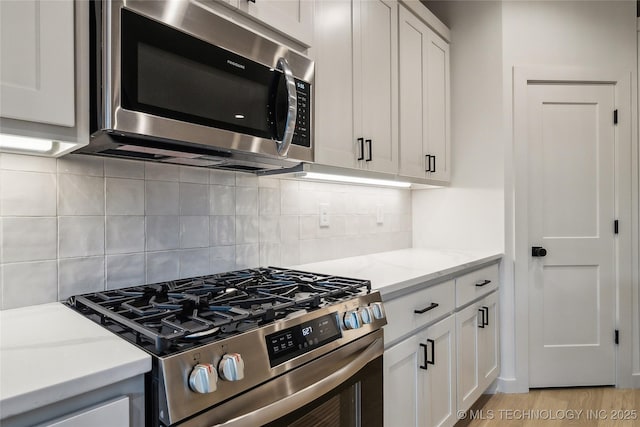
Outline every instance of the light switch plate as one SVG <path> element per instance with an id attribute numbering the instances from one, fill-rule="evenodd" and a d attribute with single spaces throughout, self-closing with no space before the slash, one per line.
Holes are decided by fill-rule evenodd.
<path id="1" fill-rule="evenodd" d="M 320 203 L 319 206 L 319 221 L 320 227 L 329 227 L 330 223 L 329 220 L 329 216 L 328 212 L 329 208 L 329 204 L 327 203 Z"/>

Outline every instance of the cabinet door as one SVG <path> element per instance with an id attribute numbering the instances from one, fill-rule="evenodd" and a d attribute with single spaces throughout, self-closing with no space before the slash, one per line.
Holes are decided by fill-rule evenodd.
<path id="1" fill-rule="evenodd" d="M 238 0 L 238 5 L 239 9 L 259 21 L 308 47 L 312 45 L 313 37 L 313 0 Z"/>
<path id="2" fill-rule="evenodd" d="M 452 315 L 426 329 L 419 337 L 420 344 L 426 345 L 426 353 L 428 357 L 427 370 L 421 369 L 419 373 L 424 377 L 422 381 L 424 409 L 421 413 L 421 420 L 420 425 L 428 427 L 445 427 L 452 426 L 457 422 L 456 409 L 456 362 L 455 319 Z"/>
<path id="3" fill-rule="evenodd" d="M 73 0 L 50 1 L 42 0 L 25 0 L 21 1 L 0 1 L 0 100 L 0 117 L 72 127 L 75 123 L 74 58 L 74 7 Z"/>
<path id="4" fill-rule="evenodd" d="M 419 426 L 418 411 L 424 407 L 418 393 L 422 388 L 418 381 L 422 379 L 417 373 L 419 364 L 423 362 L 422 357 L 423 353 L 418 344 L 417 336 L 413 336 L 384 351 L 384 423 L 385 427 L 415 427 Z"/>
<path id="5" fill-rule="evenodd" d="M 354 35 L 355 51 L 354 63 L 358 64 L 355 70 L 354 80 L 355 84 L 354 91 L 356 122 L 355 121 L 356 137 L 365 137 L 365 156 L 364 164 L 367 169 L 380 172 L 397 173 L 397 158 L 398 147 L 397 126 L 397 26 L 398 6 L 396 0 L 362 0 L 359 4 L 359 21 L 357 25 L 360 35 Z M 354 20 L 356 15 L 354 8 Z"/>
<path id="6" fill-rule="evenodd" d="M 356 153 L 359 149 L 358 143 L 354 138 L 354 116 L 353 112 L 354 94 L 354 46 L 352 38 L 355 24 L 359 24 L 359 18 L 352 18 L 352 0 L 316 0 L 315 5 L 315 26 L 314 56 L 316 71 L 314 96 L 315 118 L 315 158 L 317 163 L 342 167 L 354 168 L 358 166 Z M 354 10 L 358 4 L 353 4 Z"/>
<path id="7" fill-rule="evenodd" d="M 479 304 L 475 303 L 457 313 L 456 314 L 457 366 L 457 406 L 458 410 L 467 411 L 479 396 L 481 392 L 479 380 L 479 328 Z"/>
<path id="8" fill-rule="evenodd" d="M 424 102 L 427 97 L 427 46 L 430 42 L 429 28 L 414 15 L 401 5 L 399 11 L 399 94 L 400 116 L 399 163 L 399 173 L 404 176 L 425 178 L 427 173 L 426 151 L 427 129 L 427 106 Z"/>
<path id="9" fill-rule="evenodd" d="M 450 95 L 449 68 L 449 45 L 429 30 L 430 35 L 427 50 L 428 67 L 427 72 L 427 95 L 426 99 L 427 111 L 427 155 L 431 155 L 431 171 L 428 175 L 428 178 L 441 181 L 449 181 L 450 177 Z"/>
<path id="10" fill-rule="evenodd" d="M 481 387 L 483 391 L 496 379 L 499 372 L 499 327 L 498 318 L 499 314 L 498 309 L 498 293 L 494 292 L 483 299 L 481 303 L 480 309 L 485 311 L 484 317 L 486 326 L 479 331 L 479 361 L 480 371 L 479 371 Z"/>

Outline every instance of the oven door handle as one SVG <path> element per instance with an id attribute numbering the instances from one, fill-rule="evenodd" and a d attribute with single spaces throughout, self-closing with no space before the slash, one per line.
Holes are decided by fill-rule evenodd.
<path id="1" fill-rule="evenodd" d="M 276 141 L 277 147 L 277 151 L 280 156 L 286 157 L 294 135 L 297 116 L 297 95 L 295 79 L 286 59 L 282 57 L 278 59 L 277 68 L 283 72 L 287 94 L 288 107 L 287 116 L 285 124 L 285 128 L 282 141 Z"/>
<path id="2" fill-rule="evenodd" d="M 382 341 L 379 337 L 347 364 L 321 380 L 297 392 L 254 411 L 244 414 L 220 424 L 217 424 L 211 427 L 252 427 L 258 425 L 262 425 L 280 418 L 298 409 L 320 397 L 335 388 L 336 384 L 339 384 L 347 380 L 367 365 L 367 364 L 380 355 L 380 346 Z"/>

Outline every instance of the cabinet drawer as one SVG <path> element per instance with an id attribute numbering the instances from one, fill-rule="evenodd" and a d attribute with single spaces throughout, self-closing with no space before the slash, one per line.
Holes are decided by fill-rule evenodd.
<path id="1" fill-rule="evenodd" d="M 428 287 L 392 300 L 383 302 L 388 323 L 385 327 L 385 343 L 389 343 L 441 317 L 447 313 L 452 312 L 454 308 L 455 292 L 455 285 L 453 280 L 436 285 Z"/>
<path id="2" fill-rule="evenodd" d="M 497 289 L 499 282 L 499 267 L 497 263 L 489 266 L 469 273 L 456 278 L 455 291 L 456 289 L 456 307 L 462 306 Z"/>

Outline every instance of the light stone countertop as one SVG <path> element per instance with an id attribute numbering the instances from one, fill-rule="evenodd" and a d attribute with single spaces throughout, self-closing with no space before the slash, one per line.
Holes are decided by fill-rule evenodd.
<path id="1" fill-rule="evenodd" d="M 497 261 L 502 258 L 502 254 L 494 251 L 474 251 L 425 249 L 412 248 L 386 252 L 293 266 L 291 268 L 313 272 L 362 279 L 371 280 L 372 288 L 379 290 L 384 301 L 408 292 L 418 286 L 424 286 L 446 280 L 463 272 Z"/>
<path id="2" fill-rule="evenodd" d="M 51 303 L 22 308 L 0 311 L 0 415 L 3 419 L 72 397 L 151 371 L 151 357 L 145 352 L 76 312 L 60 303 Z"/>

